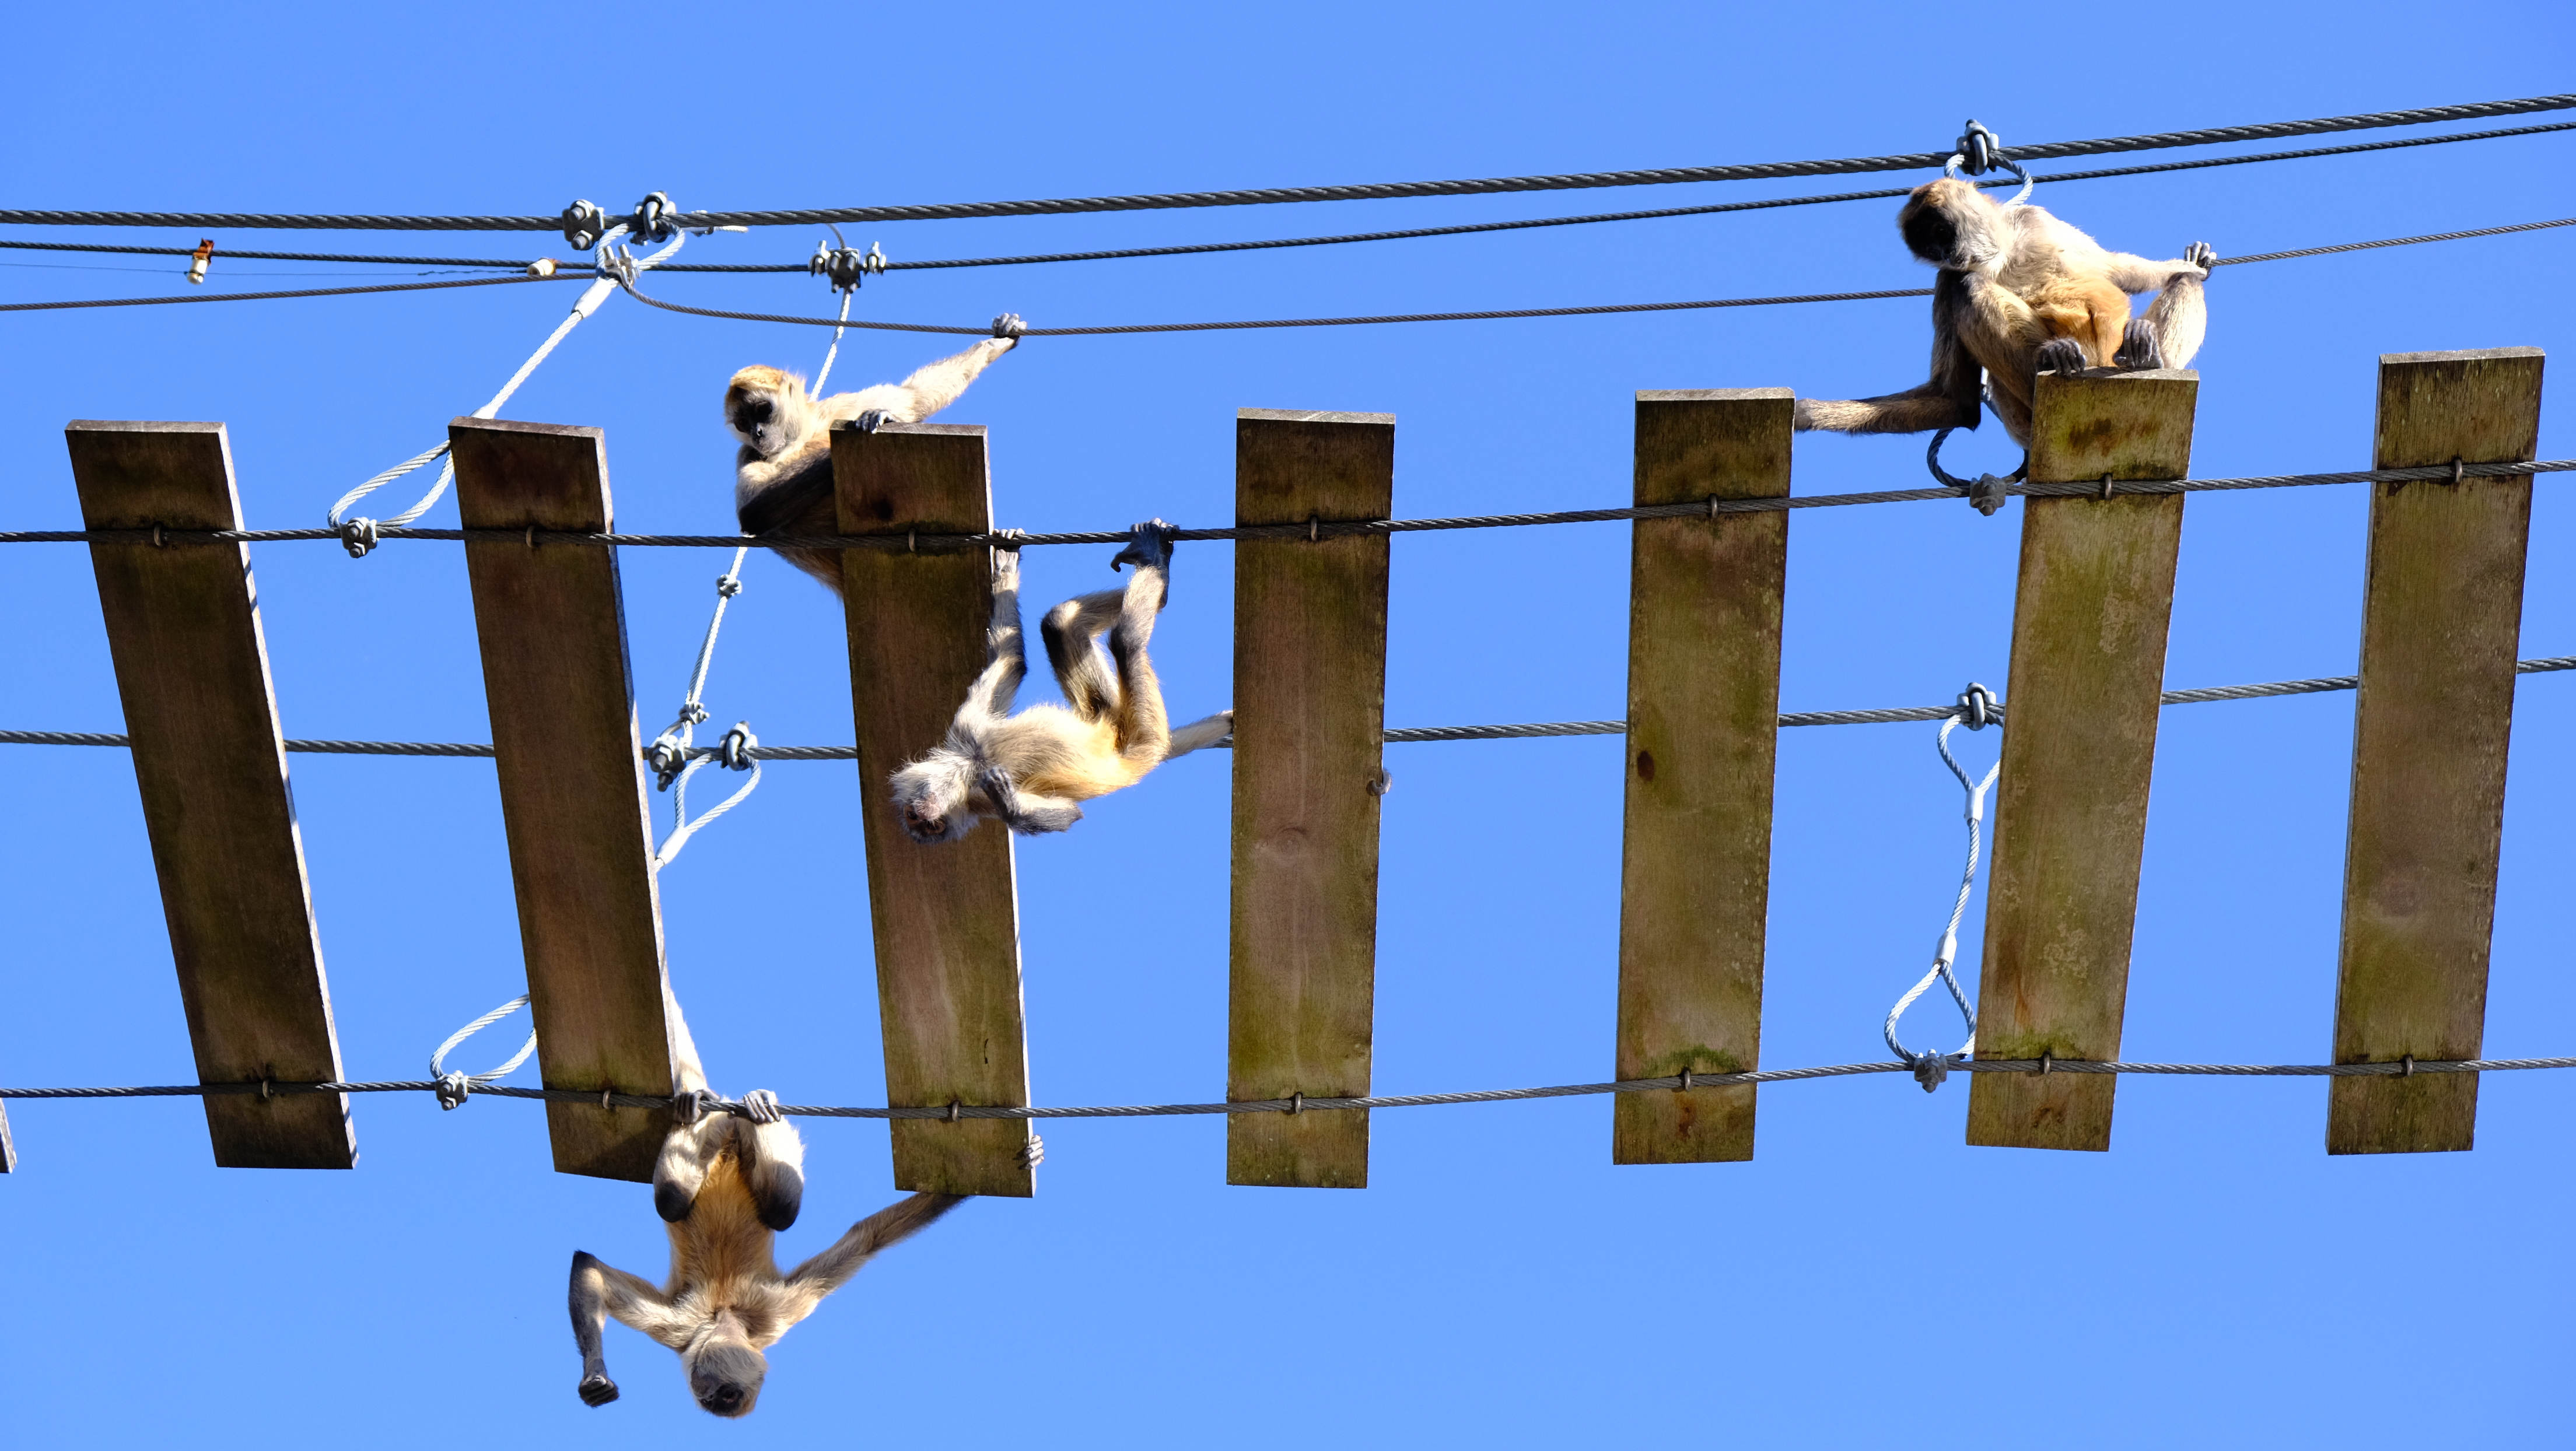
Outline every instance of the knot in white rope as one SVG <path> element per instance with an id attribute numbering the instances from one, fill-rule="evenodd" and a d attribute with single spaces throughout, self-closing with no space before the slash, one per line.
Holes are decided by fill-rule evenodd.
<path id="1" fill-rule="evenodd" d="M 1960 888 L 1934 954 L 1932 967 L 1894 1004 L 1883 1025 L 1883 1036 L 1892 1054 L 1912 1068 L 1918 1082 L 1930 1093 L 1946 1078 L 1951 1065 L 1975 1051 L 1976 1017 L 1955 972 L 1959 927 L 1972 892 L 1981 853 L 1981 831 L 1987 797 L 2000 771 L 2000 762 L 1973 781 L 1948 747 L 1949 736 L 1961 725 L 1976 720 L 2000 724 L 2001 711 L 1983 686 L 1973 683 L 1961 694 L 1959 710 L 1943 720 L 1935 740 L 1939 756 L 1964 790 L 1968 846 Z M 1905 1047 L 1897 1032 L 1901 1018 L 1936 982 L 1945 986 L 1967 1029 L 1967 1038 L 1955 1053 L 1916 1052 Z"/>
<path id="2" fill-rule="evenodd" d="M 444 1056 L 479 1031 L 529 1003 L 529 996 L 522 994 L 486 1013 L 453 1034 L 434 1051 L 430 1061 L 430 1075 L 436 1082 L 436 1094 L 443 1110 L 453 1109 L 463 1104 L 473 1089 L 497 1080 L 518 1068 L 536 1050 L 537 1038 L 533 1026 L 525 1043 L 506 1063 L 487 1072 L 476 1074 L 447 1070 L 443 1065 Z"/>
<path id="3" fill-rule="evenodd" d="M 2004 155 L 2000 138 L 1991 130 L 1972 119 L 1966 123 L 1965 133 L 1956 141 L 1957 151 L 1945 164 L 1945 175 L 1956 178 L 1961 172 L 1974 176 L 1998 168 L 2008 171 L 2022 182 L 2020 189 L 2006 206 L 2016 206 L 2026 200 L 2035 185 L 2034 180 L 2023 167 Z"/>
<path id="4" fill-rule="evenodd" d="M 637 203 L 628 226 L 628 232 L 636 241 L 658 243 L 670 240 L 675 230 L 672 205 L 666 192 L 655 191 L 648 194 Z"/>
<path id="5" fill-rule="evenodd" d="M 750 730 L 746 722 L 739 722 L 721 737 L 717 750 L 717 760 L 727 769 L 741 771 L 753 769 L 757 760 L 753 753 L 758 746 L 757 737 Z"/>

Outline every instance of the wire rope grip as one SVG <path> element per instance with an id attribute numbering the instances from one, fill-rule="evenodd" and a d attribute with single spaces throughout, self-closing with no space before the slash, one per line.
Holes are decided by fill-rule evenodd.
<path id="1" fill-rule="evenodd" d="M 560 215 L 561 231 L 569 246 L 578 251 L 586 251 L 597 245 L 606 233 L 608 222 L 603 210 L 585 198 L 568 204 Z"/>
<path id="2" fill-rule="evenodd" d="M 857 291 L 867 276 L 884 274 L 888 260 L 875 241 L 865 252 L 845 245 L 837 246 L 818 240 L 817 249 L 808 264 L 808 274 L 826 278 L 835 292 Z"/>
<path id="3" fill-rule="evenodd" d="M 1965 123 L 1965 130 L 1954 144 L 1956 149 L 1945 164 L 1945 175 L 1955 177 L 1963 173 L 1978 176 L 1995 169 L 2005 170 L 2021 181 L 2021 188 L 2005 206 L 2019 205 L 2028 197 L 2035 183 L 2025 169 L 2005 155 L 2000 136 L 1972 118 Z"/>
<path id="4" fill-rule="evenodd" d="M 1998 477 L 1990 473 L 1981 473 L 1974 481 L 1947 473 L 1940 461 L 1940 451 L 1948 436 L 1956 430 L 1954 426 L 1941 428 L 1935 433 L 1926 455 L 1927 468 L 1943 486 L 1963 491 L 1965 497 L 1982 515 L 1990 517 L 2001 509 L 2009 495 L 2011 485 L 2025 480 L 2030 469 L 2027 450 L 2020 464 L 2010 475 Z"/>

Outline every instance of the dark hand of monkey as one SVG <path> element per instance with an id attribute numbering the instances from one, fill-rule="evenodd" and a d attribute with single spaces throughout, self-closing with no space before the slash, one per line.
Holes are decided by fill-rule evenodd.
<path id="1" fill-rule="evenodd" d="M 2113 359 L 2116 367 L 2137 369 L 2159 369 L 2164 366 L 2161 350 L 2153 325 L 2145 318 L 2133 318 L 2126 324 L 2122 345 Z"/>
<path id="2" fill-rule="evenodd" d="M 578 1391 L 581 1400 L 587 1405 L 595 1408 L 616 1401 L 620 1394 L 617 1385 L 604 1372 L 586 1375 L 579 1384 Z"/>
<path id="3" fill-rule="evenodd" d="M 1132 564 L 1140 568 L 1167 568 L 1171 555 L 1171 534 L 1174 527 L 1158 518 L 1139 523 L 1133 527 L 1131 543 L 1112 559 L 1111 567 L 1115 573 L 1124 565 Z"/>
<path id="4" fill-rule="evenodd" d="M 978 774 L 977 783 L 979 788 L 992 802 L 996 811 L 1007 819 L 1015 818 L 1021 814 L 1015 783 L 1004 768 L 989 765 Z"/>
<path id="5" fill-rule="evenodd" d="M 887 410 L 879 409 L 869 409 L 860 413 L 852 420 L 856 427 L 864 433 L 872 434 L 888 421 L 894 421 Z"/>
<path id="6" fill-rule="evenodd" d="M 2041 373 L 2055 372 L 2064 375 L 2078 374 L 2086 369 L 2088 362 L 2081 344 L 2070 338 L 2053 338 L 2041 346 L 2035 357 L 2035 371 Z"/>
<path id="7" fill-rule="evenodd" d="M 773 1093 L 767 1090 L 751 1090 L 743 1095 L 741 1102 L 746 1115 L 755 1123 L 764 1124 L 782 1122 L 784 1116 Z"/>
<path id="8" fill-rule="evenodd" d="M 2217 255 L 2211 247 L 2204 242 L 2195 241 L 2186 248 L 2183 260 L 2202 269 L 2205 278 L 2218 262 Z"/>
<path id="9" fill-rule="evenodd" d="M 993 321 L 991 330 L 994 337 L 1016 340 L 1023 336 L 1026 330 L 1025 323 L 1018 314 L 1005 313 L 996 317 Z"/>

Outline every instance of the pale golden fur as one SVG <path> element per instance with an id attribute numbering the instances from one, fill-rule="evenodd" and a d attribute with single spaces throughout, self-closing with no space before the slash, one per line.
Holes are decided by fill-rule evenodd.
<path id="1" fill-rule="evenodd" d="M 693 1395 L 706 1410 L 729 1417 L 749 1414 L 757 1401 L 767 1366 L 762 1352 L 848 1280 L 878 1251 L 920 1230 L 961 1201 L 955 1196 L 919 1193 L 857 1223 L 830 1247 L 782 1275 L 774 1261 L 774 1232 L 792 1225 L 801 1202 L 803 1145 L 768 1093 L 745 1094 L 748 1119 L 717 1110 L 685 1115 L 667 1137 L 654 1174 L 656 1207 L 666 1221 L 672 1260 L 662 1287 L 578 1251 L 573 1259 L 568 1303 L 584 1371 L 577 1391 L 593 1407 L 618 1399 L 618 1388 L 605 1372 L 603 1318 L 609 1316 L 680 1353 Z M 677 1094 L 704 1094 L 706 1081 L 678 1004 L 665 992 Z"/>
<path id="2" fill-rule="evenodd" d="M 987 635 L 991 662 L 974 683 L 942 742 L 892 776 L 893 800 L 905 831 L 924 844 L 956 840 L 986 816 L 1000 816 L 1015 830 L 1030 833 L 1065 830 L 1082 815 L 1078 804 L 1135 784 L 1164 760 L 1212 744 L 1232 731 L 1231 711 L 1172 730 L 1147 647 L 1168 588 L 1168 527 L 1154 521 L 1137 527 L 1134 541 L 1117 559 L 1136 568 L 1125 588 L 1078 596 L 1049 610 L 1040 629 L 1067 705 L 1037 704 L 1012 714 L 1012 703 L 1027 666 L 1018 607 L 1019 576 L 1016 551 L 994 550 L 994 608 Z M 1105 630 L 1110 638 L 1107 663 L 1093 641 Z"/>
<path id="3" fill-rule="evenodd" d="M 918 369 L 903 380 L 813 400 L 802 376 L 763 364 L 744 368 L 731 378 L 724 396 L 724 420 L 738 439 L 736 509 L 742 532 L 826 535 L 839 532 L 829 464 L 831 426 L 851 421 L 870 431 L 883 424 L 922 422 L 954 402 L 991 362 L 1014 347 L 1020 322 L 1008 316 L 995 322 L 997 335 Z M 839 592 L 841 587 L 837 551 L 784 550 L 787 561 Z"/>
<path id="4" fill-rule="evenodd" d="M 1856 400 L 1799 400 L 1795 427 L 1850 432 L 1909 432 L 1978 425 L 1981 393 L 2016 441 L 2028 444 L 2036 374 L 2094 367 L 2185 368 L 2200 346 L 2207 325 L 2202 284 L 2216 258 L 2204 244 L 2193 242 L 2182 259 L 2160 262 L 2104 249 L 2089 236 L 2034 205 L 2004 206 L 1964 180 L 1944 178 L 1916 188 L 1899 214 L 1899 227 L 1913 253 L 1938 267 L 1933 298 L 1934 343 L 1930 381 L 1901 393 Z M 2131 320 L 2128 297 L 2152 291 L 2157 295 L 2145 318 Z"/>

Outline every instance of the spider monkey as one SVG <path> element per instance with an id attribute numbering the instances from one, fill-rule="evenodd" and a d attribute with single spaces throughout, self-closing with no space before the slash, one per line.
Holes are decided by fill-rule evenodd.
<path id="1" fill-rule="evenodd" d="M 1046 651 L 1068 706 L 1041 704 L 1010 713 L 1027 665 L 1018 604 L 1018 556 L 1014 547 L 995 548 L 989 664 L 972 685 L 943 742 L 892 776 L 893 800 L 907 834 L 924 845 L 957 840 L 985 816 L 997 816 L 1024 835 L 1065 830 L 1083 816 L 1078 803 L 1132 785 L 1165 760 L 1212 744 L 1232 732 L 1231 710 L 1172 730 L 1146 646 L 1167 596 L 1172 527 L 1158 519 L 1137 525 L 1111 567 L 1135 566 L 1126 587 L 1065 600 L 1047 612 L 1040 625 Z M 1106 629 L 1112 673 L 1092 642 Z"/>
<path id="2" fill-rule="evenodd" d="M 924 365 L 900 383 L 878 385 L 817 400 L 808 397 L 801 376 L 761 364 L 742 369 L 730 381 L 723 400 L 727 426 L 743 443 L 737 455 L 736 515 L 742 532 L 826 535 L 838 532 L 829 437 L 832 423 L 852 420 L 869 433 L 886 423 L 919 423 L 954 402 L 991 362 L 1012 348 L 1026 329 L 1017 314 L 1004 314 L 993 321 L 993 336 L 957 354 Z M 833 551 L 781 550 L 783 557 L 839 594 L 842 587 L 838 555 Z"/>
<path id="3" fill-rule="evenodd" d="M 666 986 L 665 1005 L 673 1046 L 675 1107 L 683 1120 L 668 1136 L 654 1171 L 655 1207 L 669 1231 L 672 1268 L 663 1288 L 578 1250 L 572 1258 L 568 1308 L 583 1366 L 577 1394 L 594 1408 L 618 1399 L 619 1389 L 606 1370 L 601 1338 L 608 1315 L 679 1353 L 695 1400 L 714 1415 L 739 1418 L 754 1409 L 767 1370 L 764 1351 L 879 1252 L 919 1231 L 962 1202 L 958 1196 L 921 1192 L 861 1220 L 829 1247 L 782 1275 L 773 1258 L 774 1233 L 795 1223 L 801 1203 L 803 1145 L 771 1093 L 759 1089 L 743 1095 L 745 1118 L 707 1109 L 707 1082 L 685 1022 Z M 1033 1163 L 1043 1152 L 1033 1135 L 1027 1153 Z"/>
<path id="4" fill-rule="evenodd" d="M 1910 251 L 1938 268 L 1932 305 L 1934 338 L 1930 381 L 1900 393 L 1847 401 L 1801 399 L 1795 406 L 1795 428 L 1861 433 L 1899 433 L 1978 426 L 1981 388 L 2013 440 L 2028 446 L 2036 375 L 2102 366 L 2144 369 L 2187 366 L 2206 333 L 2203 283 L 2218 258 L 2205 243 L 2193 242 L 2180 260 L 2159 262 L 2103 249 L 2091 237 L 2036 206 L 2001 204 L 1967 181 L 1947 176 L 1914 189 L 1897 220 Z M 2144 318 L 2129 317 L 2129 293 L 2158 293 Z"/>

